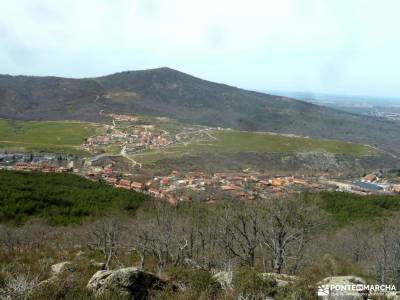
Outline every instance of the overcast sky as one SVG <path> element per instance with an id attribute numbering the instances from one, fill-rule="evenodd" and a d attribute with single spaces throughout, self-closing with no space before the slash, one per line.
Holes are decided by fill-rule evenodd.
<path id="1" fill-rule="evenodd" d="M 127 70 L 145 69 L 166 66 L 206 79 L 251 89 L 293 90 L 347 94 L 400 96 L 399 72 L 400 68 L 400 0 L 186 0 L 0 0 L 0 73 L 35 75 L 52 75 L 74 77 L 87 77 L 107 74 Z"/>

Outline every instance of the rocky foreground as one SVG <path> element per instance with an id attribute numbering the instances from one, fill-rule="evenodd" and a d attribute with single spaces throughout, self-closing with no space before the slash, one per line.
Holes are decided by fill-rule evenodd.
<path id="1" fill-rule="evenodd" d="M 86 284 L 88 295 L 91 299 L 125 299 L 129 300 L 162 299 L 164 294 L 156 294 L 167 289 L 169 294 L 178 294 L 189 288 L 184 279 L 178 280 L 170 278 L 162 278 L 152 273 L 133 267 L 129 267 L 112 270 L 103 270 L 104 264 L 92 261 L 91 264 L 94 269 L 98 269 Z M 315 299 L 345 300 L 370 299 L 400 299 L 400 293 L 390 291 L 380 295 L 375 291 L 342 291 L 331 288 L 335 286 L 368 285 L 366 280 L 356 276 L 336 276 L 325 278 L 315 286 L 309 286 L 310 290 L 315 290 Z M 300 291 L 284 298 L 281 296 L 275 297 L 277 289 L 289 289 L 298 285 L 300 277 L 274 273 L 260 273 L 252 279 L 256 285 L 262 285 L 266 282 L 269 288 L 260 294 L 260 290 L 253 289 L 253 296 L 247 288 L 247 294 L 240 295 L 237 299 L 267 299 L 271 300 L 280 299 L 309 300 L 310 294 L 305 294 Z M 43 292 L 51 290 L 52 285 L 58 285 L 68 282 L 69 278 L 75 276 L 80 270 L 80 266 L 75 263 L 65 261 L 51 266 L 49 278 L 38 283 L 28 294 L 35 295 L 34 299 L 40 298 Z M 235 283 L 232 272 L 221 271 L 211 274 L 213 281 L 208 283 L 215 290 L 233 296 L 238 284 L 242 287 L 243 283 Z M 10 289 L 8 295 L 1 295 L 0 299 L 14 299 Z M 29 297 L 21 298 L 17 296 L 15 299 L 32 299 Z M 317 285 L 319 293 L 317 297 Z"/>

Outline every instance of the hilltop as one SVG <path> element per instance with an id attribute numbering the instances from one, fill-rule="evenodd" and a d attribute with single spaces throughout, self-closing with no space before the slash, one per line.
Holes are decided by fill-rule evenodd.
<path id="1" fill-rule="evenodd" d="M 0 111 L 0 117 L 30 120 L 75 120 L 98 121 L 105 118 L 99 111 L 126 113 L 134 113 L 174 118 L 182 122 L 225 127 L 250 131 L 265 131 L 295 134 L 320 138 L 344 140 L 381 147 L 387 151 L 399 154 L 400 142 L 398 135 L 400 128 L 398 124 L 386 120 L 343 112 L 289 98 L 245 90 L 223 84 L 208 81 L 168 68 L 160 68 L 151 70 L 123 72 L 96 78 L 73 79 L 54 77 L 40 77 L 0 75 L 0 100 L 2 104 Z"/>

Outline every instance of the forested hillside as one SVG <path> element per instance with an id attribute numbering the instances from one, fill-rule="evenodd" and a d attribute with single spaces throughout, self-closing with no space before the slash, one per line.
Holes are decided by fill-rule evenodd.
<path id="1" fill-rule="evenodd" d="M 101 183 L 93 182 L 75 175 L 57 174 L 29 173 L 18 172 L 0 171 L 0 222 L 18 224 L 34 219 L 40 219 L 52 224 L 60 224 L 80 223 L 100 217 L 108 216 L 117 213 L 134 213 L 137 208 L 145 201 L 149 199 L 149 197 L 141 193 L 114 188 Z"/>

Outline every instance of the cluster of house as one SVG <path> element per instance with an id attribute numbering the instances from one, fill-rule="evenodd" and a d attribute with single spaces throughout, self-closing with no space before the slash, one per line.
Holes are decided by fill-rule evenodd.
<path id="1" fill-rule="evenodd" d="M 374 111 L 369 113 L 371 115 L 378 116 L 376 117 L 381 117 L 389 119 L 393 121 L 395 121 L 399 122 L 400 120 L 400 113 L 399 111 L 387 110 L 377 110 L 375 109 Z"/>
<path id="2" fill-rule="evenodd" d="M 106 125 L 106 133 L 94 136 L 87 139 L 81 146 L 81 148 L 94 154 L 102 153 L 105 146 L 117 145 L 118 146 L 126 146 L 126 153 L 132 152 L 132 153 L 147 149 L 158 149 L 171 143 L 172 143 L 172 138 L 165 132 L 158 130 L 156 130 L 150 125 L 135 126 L 129 127 L 119 130 L 110 125 Z"/>
<path id="3" fill-rule="evenodd" d="M 157 198 L 167 199 L 171 204 L 180 201 L 190 200 L 193 195 L 202 191 L 202 199 L 210 203 L 215 201 L 219 194 L 228 194 L 235 197 L 247 200 L 262 199 L 283 196 L 288 194 L 306 191 L 316 192 L 325 191 L 344 191 L 362 194 L 383 193 L 400 193 L 400 185 L 386 184 L 377 172 L 374 177 L 368 175 L 360 180 L 345 182 L 311 178 L 306 180 L 303 175 L 300 179 L 292 176 L 276 176 L 272 177 L 265 174 L 254 172 L 250 173 L 246 172 L 238 173 L 221 173 L 207 174 L 203 172 L 184 172 L 173 171 L 169 176 L 157 176 L 148 180 L 138 180 L 132 175 L 120 176 L 110 167 L 101 168 L 97 167 L 95 172 L 91 172 L 86 175 L 90 176 L 100 176 L 109 184 L 115 187 L 129 189 L 147 193 Z M 376 181 L 380 181 L 379 185 Z"/>
<path id="4" fill-rule="evenodd" d="M 400 113 L 389 113 L 385 115 L 386 117 L 387 118 L 388 118 L 394 121 L 400 121 Z"/>
<path id="5" fill-rule="evenodd" d="M 112 118 L 112 119 L 116 121 L 129 122 L 136 122 L 138 119 L 138 117 L 131 115 L 112 114 L 111 114 L 108 114 L 108 116 Z"/>
<path id="6" fill-rule="evenodd" d="M 168 176 L 157 176 L 148 180 L 137 181 L 133 176 L 125 176 L 122 178 L 110 167 L 103 168 L 98 167 L 86 174 L 89 177 L 101 176 L 107 184 L 120 188 L 130 189 L 147 193 L 157 198 L 167 199 L 171 204 L 180 201 L 190 200 L 192 195 L 199 192 L 204 192 L 203 196 L 205 201 L 210 203 L 214 202 L 219 193 L 226 193 L 234 197 L 249 200 L 253 200 L 257 198 L 264 198 L 281 196 L 285 194 L 306 190 L 321 191 L 320 185 L 301 178 L 287 177 L 276 177 L 272 178 L 260 173 L 215 173 L 211 175 L 200 172 L 187 172 L 183 173 L 174 171 Z"/>
<path id="7" fill-rule="evenodd" d="M 10 170 L 17 171 L 35 171 L 47 173 L 57 173 L 72 172 L 75 170 L 74 167 L 75 161 L 71 158 L 63 158 L 57 157 L 53 155 L 35 156 L 28 154 L 0 154 L 0 169 Z"/>
<path id="8" fill-rule="evenodd" d="M 128 153 L 133 153 L 141 150 L 150 149 L 158 149 L 165 146 L 169 145 L 173 142 L 173 138 L 165 132 L 157 130 L 152 130 L 144 126 L 136 127 L 130 131 L 130 135 L 127 136 L 126 151 Z"/>
<path id="9" fill-rule="evenodd" d="M 60 157 L 53 155 L 34 156 L 30 154 L 0 154 L 0 169 L 23 171 L 36 171 L 48 173 L 55 173 L 74 172 L 94 180 L 102 179 L 106 183 L 115 187 L 139 191 L 149 194 L 157 198 L 165 199 L 172 203 L 189 200 L 195 195 L 201 195 L 202 199 L 211 203 L 224 194 L 247 200 L 251 200 L 282 196 L 292 193 L 307 191 L 317 192 L 325 190 L 350 192 L 360 194 L 387 194 L 400 193 L 400 185 L 388 181 L 381 172 L 371 173 L 357 180 L 348 180 L 350 181 L 326 179 L 321 175 L 318 179 L 301 177 L 285 176 L 272 176 L 257 172 L 246 170 L 236 173 L 221 173 L 207 174 L 203 172 L 182 172 L 174 171 L 167 176 L 158 176 L 148 179 L 137 179 L 137 175 L 129 174 L 123 174 L 119 171 L 113 169 L 112 163 L 105 166 L 83 165 L 71 157 Z"/>
<path id="10" fill-rule="evenodd" d="M 349 192 L 362 195 L 375 194 L 395 194 L 400 193 L 400 184 L 395 184 L 388 181 L 384 176 L 382 172 L 378 172 L 374 173 L 371 173 L 357 180 L 347 181 L 340 181 L 326 180 L 325 183 L 330 184 L 336 186 L 337 191 Z"/>
<path id="11" fill-rule="evenodd" d="M 359 180 L 354 182 L 355 188 L 355 189 L 359 188 L 359 190 L 364 191 L 362 190 L 369 191 L 379 191 L 389 193 L 400 193 L 400 184 L 394 184 L 387 181 L 384 177 L 383 173 L 381 172 L 375 172 L 377 173 L 372 173 L 368 174 Z"/>

